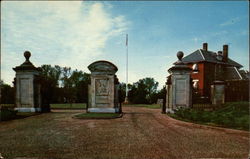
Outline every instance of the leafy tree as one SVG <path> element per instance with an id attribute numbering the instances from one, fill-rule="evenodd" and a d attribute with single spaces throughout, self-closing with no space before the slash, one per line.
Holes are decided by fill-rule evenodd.
<path id="1" fill-rule="evenodd" d="M 60 76 L 61 72 L 59 68 L 59 66 L 57 66 L 57 69 L 56 69 L 50 65 L 42 65 L 41 68 L 42 73 L 41 74 L 41 82 L 42 86 L 41 89 L 42 99 L 43 111 L 50 111 L 50 103 L 56 99 L 54 98 L 57 98 L 55 91 L 56 93 L 56 88 L 58 87 L 59 83 Z"/>
<path id="2" fill-rule="evenodd" d="M 58 103 L 67 102 L 71 103 L 76 102 L 87 102 L 88 100 L 88 85 L 90 82 L 90 75 L 87 73 L 81 71 L 75 70 L 73 70 L 69 67 L 61 67 L 57 65 L 56 64 L 53 68 L 51 65 L 42 65 L 42 74 L 44 81 L 44 85 L 47 85 L 47 87 L 43 88 L 43 92 L 49 92 L 45 94 L 44 94 L 46 98 L 49 102 Z"/>
<path id="3" fill-rule="evenodd" d="M 9 86 L 11 85 L 6 84 L 2 81 L 0 81 L 1 91 L 1 103 L 6 104 L 14 104 L 15 98 L 15 92 L 14 87 Z"/>
<path id="4" fill-rule="evenodd" d="M 155 97 L 157 93 L 158 82 L 155 81 L 154 78 L 147 78 L 149 77 L 142 79 L 144 84 L 146 85 L 147 97 L 148 102 L 151 103 L 155 103 L 153 99 L 154 99 L 154 95 Z"/>
<path id="5" fill-rule="evenodd" d="M 88 100 L 88 85 L 90 82 L 90 74 L 86 73 L 83 73 L 82 71 L 75 70 L 72 74 L 69 79 L 71 84 L 72 84 L 71 87 L 73 91 L 74 98 L 76 99 L 76 102 L 85 102 L 85 104 Z"/>
<path id="6" fill-rule="evenodd" d="M 62 76 L 60 80 L 61 80 L 63 89 L 63 98 L 67 101 L 65 102 L 71 103 L 75 101 L 76 95 L 75 95 L 73 86 L 72 79 L 69 78 L 71 77 L 73 72 L 72 71 L 70 67 L 64 67 L 60 70 L 62 71 Z"/>
<path id="7" fill-rule="evenodd" d="M 61 74 L 61 67 L 57 65 L 54 67 L 53 67 L 50 65 L 43 65 L 41 66 L 42 72 L 42 76 L 46 78 L 46 79 L 51 81 L 51 85 L 52 83 L 53 85 L 58 87 L 59 86 L 59 82 Z"/>
<path id="8" fill-rule="evenodd" d="M 155 81 L 154 78 L 145 78 L 141 79 L 137 82 L 132 84 L 134 85 L 130 86 L 129 93 L 128 97 L 130 102 L 135 103 L 142 103 L 140 104 L 152 103 L 153 101 L 153 97 L 156 92 L 157 92 L 158 82 Z"/>
<path id="9" fill-rule="evenodd" d="M 120 97 L 120 101 L 122 104 L 125 100 L 126 94 L 126 83 L 122 83 L 124 82 L 120 83 L 120 87 L 121 91 L 120 89 L 120 95 L 119 93 Z M 130 86 L 131 86 L 131 85 L 130 84 Z M 129 88 L 129 87 L 128 86 L 128 88 Z"/>

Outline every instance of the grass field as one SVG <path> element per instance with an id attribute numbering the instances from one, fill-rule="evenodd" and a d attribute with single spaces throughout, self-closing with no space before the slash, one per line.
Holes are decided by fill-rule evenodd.
<path id="1" fill-rule="evenodd" d="M 124 104 L 121 106 L 135 107 L 142 107 L 154 109 L 160 109 L 160 107 L 161 109 L 160 104 Z"/>
<path id="2" fill-rule="evenodd" d="M 65 104 L 50 104 L 50 105 L 52 109 L 56 108 L 65 109 L 72 109 L 70 108 L 77 109 L 82 109 L 80 108 L 85 109 L 86 107 L 86 103 L 72 103 L 72 105 L 67 103 L 63 103 Z M 122 106 L 135 107 L 142 107 L 154 109 L 160 109 L 160 105 L 158 104 L 122 104 Z"/>
<path id="3" fill-rule="evenodd" d="M 85 109 L 86 107 L 86 103 L 74 103 L 70 104 L 66 103 L 67 104 L 63 103 L 65 104 L 50 104 L 51 108 L 51 109 L 55 108 L 68 109 L 72 109 L 70 108 L 77 109 Z"/>
<path id="4" fill-rule="evenodd" d="M 120 117 L 120 114 L 114 113 L 81 113 L 83 114 L 78 114 L 74 116 L 75 118 L 82 119 L 107 119 Z"/>
<path id="5" fill-rule="evenodd" d="M 14 107 L 16 105 L 12 104 L 1 104 L 2 107 Z"/>
<path id="6" fill-rule="evenodd" d="M 50 104 L 50 105 L 52 109 L 56 108 L 65 109 L 72 109 L 70 108 L 77 109 L 82 109 L 80 108 L 85 109 L 86 107 L 86 103 L 73 103 L 71 104 L 67 103 L 63 103 L 61 104 Z M 160 105 L 158 104 L 122 104 L 122 106 L 137 107 L 142 107 L 156 109 L 160 109 Z M 14 107 L 14 104 L 0 104 L 4 107 Z"/>

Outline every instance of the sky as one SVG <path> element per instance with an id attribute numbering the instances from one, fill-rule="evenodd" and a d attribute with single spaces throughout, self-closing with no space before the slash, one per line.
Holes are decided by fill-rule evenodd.
<path id="1" fill-rule="evenodd" d="M 118 68 L 117 76 L 121 82 L 126 82 L 126 34 L 128 34 L 128 79 L 129 83 L 137 82 L 140 78 L 151 77 L 160 83 L 158 89 L 161 89 L 165 83 L 168 75 L 168 70 L 177 59 L 176 54 L 179 51 L 183 51 L 185 56 L 201 48 L 204 42 L 208 42 L 208 50 L 216 52 L 222 49 L 224 44 L 229 44 L 229 57 L 239 63 L 243 65 L 245 70 L 249 70 L 249 2 L 245 1 L 145 1 L 50 1 L 3 1 L 1 4 L 1 77 L 4 82 L 11 85 L 16 73 L 12 68 L 21 65 L 25 60 L 23 54 L 27 49 L 32 54 L 30 60 L 36 67 L 46 64 L 64 66 L 90 73 L 87 66 L 96 61 L 101 60 L 107 60 L 115 64 Z"/>

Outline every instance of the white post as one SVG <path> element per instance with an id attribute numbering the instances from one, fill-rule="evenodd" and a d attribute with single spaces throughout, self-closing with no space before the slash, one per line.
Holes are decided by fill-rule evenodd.
<path id="1" fill-rule="evenodd" d="M 126 34 L 126 92 L 125 103 L 128 103 L 128 34 Z"/>
<path id="2" fill-rule="evenodd" d="M 1 60 L 2 60 L 1 57 L 1 50 L 0 52 L 0 108 L 1 110 L 2 98 L 2 94 L 1 90 L 2 86 L 3 83 L 1 73 L 2 73 L 1 71 L 2 67 Z M 1 120 L 1 119 L 0 118 L 0 120 Z M 0 154 L 0 156 L 1 156 L 1 155 Z"/>

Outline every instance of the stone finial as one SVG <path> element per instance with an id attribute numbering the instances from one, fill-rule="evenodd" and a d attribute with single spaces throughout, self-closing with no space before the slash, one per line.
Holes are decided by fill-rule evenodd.
<path id="1" fill-rule="evenodd" d="M 182 59 L 184 55 L 185 54 L 181 51 L 177 52 L 177 57 L 178 59 L 177 64 L 182 64 L 183 62 L 182 63 Z"/>
<path id="2" fill-rule="evenodd" d="M 180 50 L 177 54 L 177 56 L 179 60 L 179 61 L 183 61 L 182 60 L 184 53 L 181 51 Z"/>
<path id="3" fill-rule="evenodd" d="M 29 57 L 30 59 L 31 53 L 29 51 L 25 51 L 24 54 L 25 59 L 26 57 L 26 61 L 29 61 Z"/>

